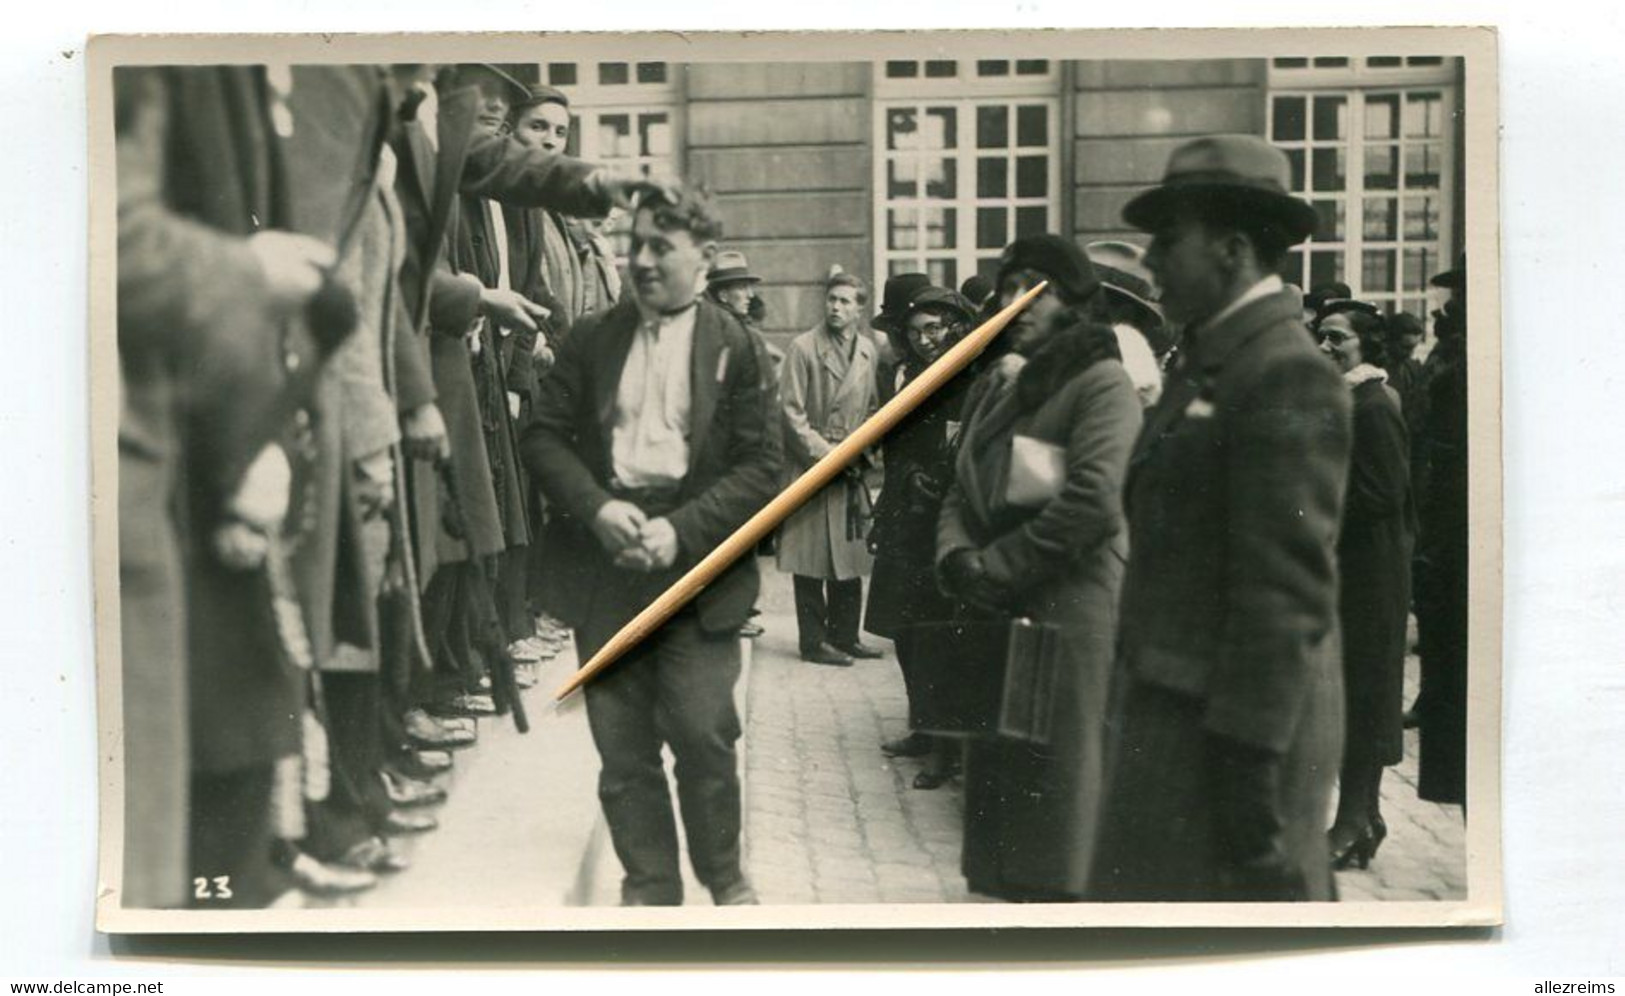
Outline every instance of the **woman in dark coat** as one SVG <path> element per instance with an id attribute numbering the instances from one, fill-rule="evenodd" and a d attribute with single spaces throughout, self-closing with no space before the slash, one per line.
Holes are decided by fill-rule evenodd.
<path id="1" fill-rule="evenodd" d="M 912 728 L 922 695 L 930 694 L 931 662 L 922 658 L 923 628 L 953 618 L 953 604 L 937 587 L 934 574 L 937 520 L 953 471 L 953 453 L 969 378 L 959 377 L 934 394 L 885 437 L 882 446 L 885 477 L 868 541 L 875 558 L 866 616 L 867 631 L 893 640 L 909 699 Z M 950 289 L 928 286 L 917 289 L 901 314 L 885 316 L 885 329 L 901 362 L 892 371 L 892 381 L 880 384 L 882 400 L 887 400 L 940 356 L 974 321 L 974 307 Z M 881 747 L 887 755 L 927 757 L 926 768 L 914 780 L 915 789 L 935 789 L 949 778 L 958 751 L 950 744 L 918 730 Z"/>
<path id="2" fill-rule="evenodd" d="M 1378 806 L 1383 767 L 1400 762 L 1403 751 L 1403 678 L 1410 593 L 1410 564 L 1417 525 L 1410 485 L 1408 436 L 1398 393 L 1386 383 L 1383 321 L 1374 308 L 1352 301 L 1323 317 L 1318 326 L 1321 348 L 1341 370 L 1353 396 L 1353 443 L 1344 516 L 1338 547 L 1346 731 L 1337 813 L 1328 835 L 1334 868 L 1367 867 L 1387 832 Z"/>
<path id="3" fill-rule="evenodd" d="M 1067 239 L 1046 235 L 1020 240 L 1006 250 L 997 287 L 1004 304 L 1044 278 L 1051 285 L 1007 335 L 1014 351 L 989 369 L 970 390 L 955 474 L 938 526 L 938 575 L 952 595 L 993 616 L 1024 617 L 1055 629 L 1059 648 L 1047 746 L 995 736 L 971 741 L 967 752 L 963 868 L 971 891 L 1014 901 L 1068 901 L 1082 898 L 1092 858 L 1103 777 L 1103 724 L 1113 663 L 1118 600 L 1129 547 L 1121 497 L 1129 456 L 1141 423 L 1141 404 L 1120 360 L 1112 328 L 1083 315 L 1099 287 L 1087 258 Z M 1011 486 L 1036 477 L 1051 480 L 1050 487 Z M 1034 472 L 1031 453 L 1048 467 Z"/>

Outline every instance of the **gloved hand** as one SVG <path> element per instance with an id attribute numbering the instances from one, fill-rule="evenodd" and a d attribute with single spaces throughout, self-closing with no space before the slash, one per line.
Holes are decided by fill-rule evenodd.
<path id="1" fill-rule="evenodd" d="M 1307 885 L 1299 868 L 1289 859 L 1284 838 L 1285 823 L 1280 811 L 1280 754 L 1220 735 L 1210 734 L 1206 752 L 1216 850 L 1229 900 L 1246 902 L 1301 901 L 1308 899 Z"/>
<path id="2" fill-rule="evenodd" d="M 998 590 L 988 578 L 985 564 L 979 551 L 963 548 L 951 552 L 942 562 L 941 573 L 945 590 L 950 595 L 961 600 L 989 608 L 998 608 L 1000 600 Z"/>

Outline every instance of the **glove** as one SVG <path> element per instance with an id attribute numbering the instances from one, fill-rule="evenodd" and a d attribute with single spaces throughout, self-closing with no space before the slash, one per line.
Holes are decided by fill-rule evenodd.
<path id="1" fill-rule="evenodd" d="M 1284 821 L 1280 812 L 1280 754 L 1223 736 L 1209 734 L 1207 755 L 1215 849 L 1229 900 L 1246 902 L 1303 901 L 1308 898 L 1307 885 L 1299 868 L 1289 859 L 1284 842 Z"/>
<path id="2" fill-rule="evenodd" d="M 941 571 L 945 587 L 950 594 L 962 594 L 985 582 L 986 571 L 979 552 L 968 548 L 953 550 L 942 562 Z"/>

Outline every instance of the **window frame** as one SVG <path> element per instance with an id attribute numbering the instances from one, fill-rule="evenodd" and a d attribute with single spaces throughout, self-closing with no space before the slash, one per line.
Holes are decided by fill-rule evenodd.
<path id="1" fill-rule="evenodd" d="M 923 271 L 931 259 L 953 259 L 956 286 L 977 271 L 979 260 L 996 257 L 1003 250 L 976 247 L 977 207 L 1000 206 L 1014 212 L 1017 207 L 1041 205 L 1047 210 L 1045 231 L 1062 229 L 1066 138 L 1064 131 L 1061 62 L 1050 59 L 1047 74 L 1024 76 L 1012 76 L 966 77 L 965 70 L 979 60 L 961 57 L 959 76 L 934 78 L 887 78 L 885 60 L 874 63 L 872 187 L 871 219 L 874 287 L 883 287 L 895 259 L 919 260 Z M 916 197 L 890 198 L 888 165 L 897 158 L 888 147 L 888 119 L 893 110 L 910 107 L 923 113 L 927 107 L 953 107 L 959 138 L 954 149 L 940 151 L 940 157 L 955 162 L 957 191 L 953 200 L 923 197 L 923 177 Z M 977 194 L 977 158 L 991 151 L 977 148 L 975 135 L 977 107 L 1039 105 L 1045 107 L 1046 141 L 1043 146 L 1018 147 L 1013 114 L 1005 156 L 1011 161 L 1025 149 L 1031 154 L 1041 151 L 1047 160 L 1046 187 L 1043 197 L 1017 197 L 1015 170 L 1007 174 L 1006 197 L 984 198 Z M 954 248 L 891 250 L 888 210 L 901 205 L 951 208 L 956 211 Z M 1006 218 L 1007 232 L 1015 231 L 1014 213 Z"/>
<path id="2" fill-rule="evenodd" d="M 1316 195 L 1312 156 L 1305 154 L 1303 188 L 1292 193 L 1308 201 L 1338 199 L 1344 206 L 1344 238 L 1337 242 L 1309 240 L 1293 249 L 1302 251 L 1301 263 L 1295 279 L 1312 284 L 1309 253 L 1339 247 L 1344 265 L 1341 279 L 1358 299 L 1371 301 L 1393 314 L 1405 309 L 1406 301 L 1422 301 L 1421 319 L 1441 304 L 1447 293 L 1426 283 L 1419 289 L 1405 289 L 1405 249 L 1438 245 L 1436 273 L 1449 268 L 1455 258 L 1456 191 L 1454 182 L 1457 150 L 1451 117 L 1459 105 L 1453 60 L 1447 58 L 1442 66 L 1370 70 L 1361 65 L 1347 69 L 1271 69 L 1264 110 L 1266 138 L 1282 150 L 1338 147 L 1347 151 L 1343 190 Z M 1406 239 L 1404 210 L 1407 196 L 1425 193 L 1406 189 L 1405 149 L 1414 142 L 1402 133 L 1392 139 L 1368 139 L 1365 134 L 1366 110 L 1370 98 L 1399 95 L 1402 121 L 1405 96 L 1422 91 L 1438 92 L 1446 123 L 1436 142 L 1439 153 L 1439 185 L 1424 192 L 1437 198 L 1439 213 L 1434 239 Z M 1313 99 L 1338 95 L 1346 100 L 1346 137 L 1340 142 L 1314 140 Z M 1367 147 L 1392 144 L 1399 150 L 1395 188 L 1367 190 L 1364 154 Z M 1394 197 L 1397 213 L 1394 239 L 1366 239 L 1364 209 L 1367 195 Z M 1282 97 L 1305 97 L 1304 139 L 1288 141 L 1275 138 L 1275 100 Z M 1373 251 L 1388 249 L 1394 252 L 1394 290 L 1367 290 L 1364 280 L 1364 254 L 1369 247 Z"/>

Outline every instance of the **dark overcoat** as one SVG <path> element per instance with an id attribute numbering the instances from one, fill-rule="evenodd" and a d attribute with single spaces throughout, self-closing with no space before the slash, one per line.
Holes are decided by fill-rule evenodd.
<path id="1" fill-rule="evenodd" d="M 558 514 L 549 524 L 544 542 L 555 561 L 540 594 L 544 608 L 578 631 L 589 654 L 595 641 L 607 638 L 754 514 L 776 493 L 781 455 L 778 435 L 764 417 L 764 382 L 759 366 L 760 349 L 737 319 L 707 299 L 697 302 L 691 370 L 690 468 L 668 517 L 677 535 L 680 553 L 672 569 L 648 574 L 616 568 L 587 525 L 610 498 L 612 430 L 617 389 L 640 317 L 635 304 L 629 297 L 611 309 L 580 321 L 542 384 L 534 417 L 522 441 L 524 459 Z M 709 585 L 693 603 L 701 626 L 709 633 L 731 632 L 745 622 L 760 590 L 755 558 L 745 557 Z"/>
<path id="2" fill-rule="evenodd" d="M 953 464 L 970 378 L 967 374 L 950 381 L 914 410 L 885 436 L 881 444 L 884 476 L 880 495 L 875 504 L 869 541 L 874 551 L 874 565 L 865 616 L 865 628 L 869 633 L 895 640 L 902 628 L 952 619 L 953 602 L 939 590 L 935 576 L 937 519 L 954 473 Z M 920 369 L 911 367 L 906 374 L 894 368 L 894 382 L 884 385 L 882 401 L 888 401 Z"/>
<path id="3" fill-rule="evenodd" d="M 1397 396 L 1382 380 L 1373 378 L 1353 387 L 1353 449 L 1342 530 L 1338 544 L 1340 586 L 1339 609 L 1343 646 L 1343 671 L 1346 701 L 1345 764 L 1388 765 L 1399 763 L 1403 752 L 1403 683 L 1410 598 L 1410 574 L 1416 519 L 1409 486 L 1409 461 L 1406 429 Z"/>
<path id="4" fill-rule="evenodd" d="M 1115 732 L 1114 759 L 1091 891 L 1099 900 L 1224 901 L 1237 881 L 1218 848 L 1209 760 L 1215 735 L 1267 752 L 1278 760 L 1285 848 L 1315 900 L 1334 895 L 1325 836 L 1327 807 L 1341 757 L 1343 718 L 1335 556 L 1350 455 L 1350 404 L 1347 388 L 1305 331 L 1296 295 L 1286 289 L 1249 302 L 1216 324 L 1188 331 L 1183 357 L 1136 445 L 1126 496 L 1133 553 L 1123 590 L 1120 665 L 1126 684 Z"/>
<path id="5" fill-rule="evenodd" d="M 1441 343 L 1430 357 L 1429 403 L 1424 441 L 1427 451 L 1427 490 L 1422 495 L 1416 582 L 1422 674 L 1419 774 L 1418 793 L 1425 800 L 1444 803 L 1465 803 L 1468 704 L 1469 506 L 1467 359 L 1461 342 Z"/>
<path id="6" fill-rule="evenodd" d="M 1043 749 L 1007 739 L 973 740 L 966 756 L 964 871 L 973 891 L 1011 898 L 1076 898 L 1084 894 L 1095 844 L 1104 773 L 1104 733 L 1117 620 L 1117 603 L 1129 546 L 1120 495 L 1129 457 L 1142 419 L 1142 407 L 1121 362 L 1103 358 L 1070 377 L 1035 408 L 1022 401 L 1004 367 L 985 374 L 969 399 L 953 484 L 944 503 L 938 527 L 938 561 L 960 549 L 978 550 L 1005 612 L 1059 627 L 1061 654 L 1054 694 L 1051 743 Z M 1059 494 L 1039 509 L 1014 507 L 1006 500 L 1013 441 L 1019 435 L 1060 448 L 1066 473 Z"/>

